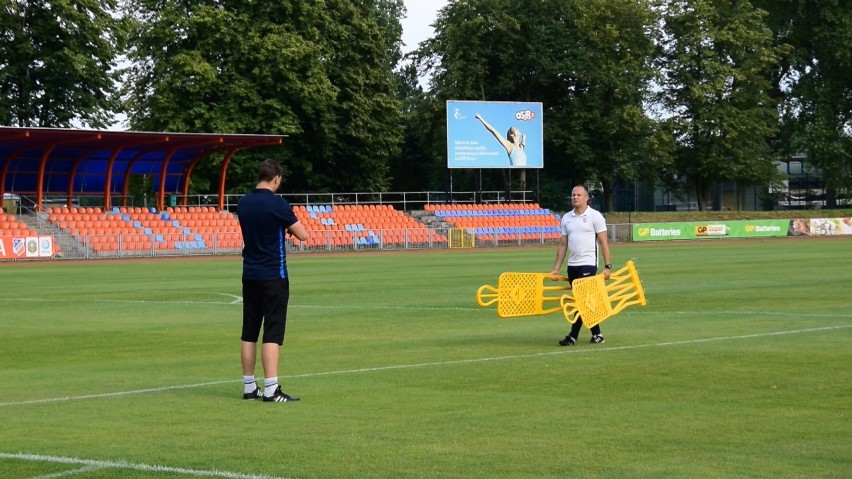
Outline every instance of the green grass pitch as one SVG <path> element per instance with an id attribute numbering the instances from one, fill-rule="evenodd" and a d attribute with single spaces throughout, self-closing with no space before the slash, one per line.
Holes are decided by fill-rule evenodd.
<path id="1" fill-rule="evenodd" d="M 616 268 L 634 259 L 648 299 L 647 307 L 633 306 L 602 324 L 607 343 L 590 346 L 586 329 L 573 349 L 556 345 L 570 327 L 561 314 L 507 320 L 476 304 L 475 291 L 483 284 L 495 285 L 502 271 L 548 272 L 556 253 L 552 247 L 291 256 L 292 299 L 280 370 L 284 390 L 302 398 L 297 404 L 277 404 L 243 401 L 239 360 L 240 258 L 150 261 L 3 263 L 0 273 L 0 476 L 9 479 L 44 477 L 159 479 L 218 477 L 239 479 L 318 478 L 846 478 L 852 468 L 852 240 L 791 239 L 772 241 L 711 241 L 611 245 Z"/>

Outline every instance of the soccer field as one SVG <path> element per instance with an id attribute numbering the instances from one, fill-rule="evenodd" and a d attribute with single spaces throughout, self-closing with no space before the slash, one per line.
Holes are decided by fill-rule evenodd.
<path id="1" fill-rule="evenodd" d="M 501 272 L 545 272 L 551 269 L 556 248 L 449 250 L 423 252 L 291 255 L 292 297 L 280 372 L 284 390 L 303 399 L 299 402 L 278 404 L 243 401 L 239 355 L 241 263 L 239 257 L 178 260 L 0 263 L 0 470 L 1 478 L 390 478 L 779 478 L 847 478 L 852 470 L 852 239 L 784 239 L 611 245 L 615 267 L 634 259 L 649 303 L 632 307 L 601 324 L 607 342 L 590 346 L 585 328 L 576 347 L 557 346 L 570 327 L 561 314 L 500 320 L 493 308 L 478 308 L 474 293 L 483 284 L 495 285 Z"/>

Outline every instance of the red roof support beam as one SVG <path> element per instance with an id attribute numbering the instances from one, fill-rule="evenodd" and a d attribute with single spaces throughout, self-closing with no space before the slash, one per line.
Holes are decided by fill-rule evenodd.
<path id="1" fill-rule="evenodd" d="M 163 158 L 162 163 L 160 177 L 160 183 L 158 187 L 158 192 L 156 200 L 157 210 L 163 210 L 165 205 L 165 191 L 166 175 L 168 168 L 169 162 L 178 148 L 171 148 Z"/>
<path id="2" fill-rule="evenodd" d="M 68 178 L 66 194 L 66 204 L 70 207 L 73 202 L 73 188 L 75 176 L 80 163 L 85 157 L 89 152 L 82 152 L 78 157 L 73 163 L 73 165 L 69 173 Z"/>
<path id="3" fill-rule="evenodd" d="M 222 166 L 220 172 L 219 186 L 218 193 L 218 210 L 220 211 L 224 210 L 224 202 L 226 179 L 227 171 L 231 160 L 238 149 L 237 148 L 233 148 L 228 151 L 223 160 Z"/>
<path id="4" fill-rule="evenodd" d="M 35 207 L 36 211 L 41 211 L 43 202 L 44 175 L 48 158 L 54 149 L 59 145 L 65 145 L 73 143 L 99 141 L 101 138 L 101 134 L 94 134 L 81 137 L 78 139 L 62 142 L 56 142 L 49 145 L 45 150 L 40 158 L 36 186 L 36 196 Z M 69 176 L 69 183 L 71 180 Z M 71 185 L 69 189 L 73 188 Z"/>
<path id="5" fill-rule="evenodd" d="M 224 189 L 229 165 L 239 150 L 280 145 L 287 136 L 277 135 L 134 132 L 125 132 L 29 127 L 25 128 L 0 126 L 0 193 L 32 194 L 37 208 L 43 208 L 47 195 L 58 193 L 73 200 L 78 194 L 103 196 L 103 207 L 112 208 L 112 195 L 123 195 L 123 205 L 129 204 L 130 174 L 151 175 L 169 172 L 164 185 L 174 185 L 175 193 L 184 192 L 184 205 L 191 186 L 189 179 L 195 167 L 214 153 L 226 155 L 219 180 L 220 207 L 224 209 Z M 166 200 L 163 185 L 154 184 L 154 195 L 160 185 L 159 200 L 161 205 Z M 121 178 L 116 171 L 123 172 L 124 184 L 115 189 Z M 168 168 L 163 168 L 164 156 L 169 153 Z"/>
<path id="6" fill-rule="evenodd" d="M 20 147 L 7 157 L 5 163 L 0 171 L 0 200 L 5 196 L 5 186 L 7 173 L 12 162 L 17 155 L 25 148 Z M 30 135 L 29 131 L 24 131 L 19 135 L 17 134 L 9 135 L 3 139 L 15 140 L 25 138 L 29 138 Z"/>
<path id="7" fill-rule="evenodd" d="M 47 158 L 56 146 L 56 144 L 51 144 L 44 151 L 40 159 L 36 185 L 36 198 L 35 207 L 36 211 L 40 211 L 42 203 L 43 197 L 44 174 L 46 167 Z"/>
<path id="8" fill-rule="evenodd" d="M 11 154 L 7 156 L 6 162 L 3 168 L 0 172 L 0 198 L 3 198 L 5 195 L 5 191 L 4 189 L 8 170 L 13 160 L 22 152 L 24 148 L 22 147 L 16 150 Z"/>
<path id="9" fill-rule="evenodd" d="M 224 209 L 224 190 L 226 173 L 229 163 L 233 156 L 239 149 L 239 147 L 232 147 L 228 148 L 216 148 L 207 152 L 203 155 L 200 155 L 192 161 L 188 168 L 187 174 L 185 179 L 186 183 L 186 189 L 185 198 L 188 193 L 189 178 L 196 165 L 203 159 L 221 151 L 226 151 L 220 172 L 217 207 L 220 212 Z"/>
<path id="10" fill-rule="evenodd" d="M 190 181 L 192 173 L 196 165 L 203 159 L 209 156 L 214 152 L 208 151 L 200 154 L 190 162 L 185 171 L 185 172 L 182 184 L 182 195 L 183 193 L 182 205 L 186 205 L 189 192 Z"/>
<path id="11" fill-rule="evenodd" d="M 152 139 L 144 141 L 137 141 L 120 145 L 112 153 L 107 163 L 107 167 L 104 180 L 104 197 L 103 202 L 105 211 L 111 209 L 111 193 L 113 172 L 117 157 L 123 149 L 134 146 L 168 144 L 170 140 L 169 136 L 164 136 L 160 137 L 156 137 Z M 128 166 L 125 185 L 128 184 L 130 176 L 131 162 Z M 126 202 L 127 188 L 125 188 L 124 193 L 125 198 L 122 203 L 122 206 L 126 206 Z"/>

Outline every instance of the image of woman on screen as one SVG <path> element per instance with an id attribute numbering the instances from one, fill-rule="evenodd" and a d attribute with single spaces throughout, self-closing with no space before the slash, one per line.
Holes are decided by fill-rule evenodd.
<path id="1" fill-rule="evenodd" d="M 510 166 L 521 167 L 526 166 L 526 161 L 525 144 L 526 136 L 520 132 L 518 128 L 514 127 L 510 127 L 505 138 L 478 113 L 476 113 L 475 118 L 480 121 L 483 125 L 501 144 L 505 149 L 509 158 Z"/>

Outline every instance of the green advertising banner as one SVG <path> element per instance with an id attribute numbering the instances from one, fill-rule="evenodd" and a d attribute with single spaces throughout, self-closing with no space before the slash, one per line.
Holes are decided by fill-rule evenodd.
<path id="1" fill-rule="evenodd" d="M 790 235 L 793 220 L 744 220 L 701 222 L 638 223 L 633 225 L 633 241 L 674 240 L 687 240 L 711 238 L 748 238 L 781 237 Z"/>

